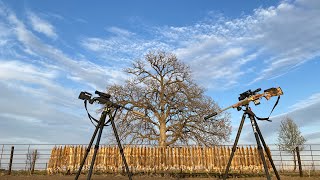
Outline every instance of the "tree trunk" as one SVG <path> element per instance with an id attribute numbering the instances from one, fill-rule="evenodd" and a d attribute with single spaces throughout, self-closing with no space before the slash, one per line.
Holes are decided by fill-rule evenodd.
<path id="1" fill-rule="evenodd" d="M 166 131 L 166 125 L 165 120 L 161 120 L 160 123 L 160 131 L 159 142 L 159 146 L 162 147 L 166 147 L 166 138 L 167 140 Z"/>
<path id="2" fill-rule="evenodd" d="M 294 163 L 294 168 L 293 170 L 295 173 L 296 169 L 296 154 L 294 149 L 293 154 L 294 161 L 293 159 Z"/>

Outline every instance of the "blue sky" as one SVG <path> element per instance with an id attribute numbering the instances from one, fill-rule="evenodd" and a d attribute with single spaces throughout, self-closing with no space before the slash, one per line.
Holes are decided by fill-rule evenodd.
<path id="1" fill-rule="evenodd" d="M 151 50 L 160 49 L 175 53 L 179 59 L 191 67 L 193 77 L 197 83 L 206 89 L 206 94 L 214 99 L 222 108 L 237 103 L 239 94 L 249 89 L 280 87 L 285 92 L 272 116 L 273 122 L 258 122 L 267 143 L 276 143 L 277 133 L 281 119 L 289 115 L 299 126 L 308 143 L 320 143 L 320 110 L 319 62 L 320 46 L 320 2 L 316 0 L 256 1 L 191 1 L 149 1 L 145 0 L 127 1 L 12 1 L 0 1 L 0 143 L 88 143 L 94 128 L 88 120 L 83 107 L 83 102 L 77 98 L 81 91 L 93 92 L 97 90 L 103 91 L 107 86 L 116 83 L 121 84 L 128 76 L 121 70 L 129 66 L 134 60 L 143 58 L 144 54 Z M 258 116 L 267 117 L 276 99 L 275 97 L 269 101 L 261 100 L 261 105 L 252 107 Z M 247 120 L 239 143 L 254 143 L 254 136 Z M 232 144 L 242 113 L 231 109 L 233 132 L 230 138 Z"/>

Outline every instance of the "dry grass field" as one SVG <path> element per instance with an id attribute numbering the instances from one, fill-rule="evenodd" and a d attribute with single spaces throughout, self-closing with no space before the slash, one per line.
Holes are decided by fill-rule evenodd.
<path id="1" fill-rule="evenodd" d="M 194 180 L 218 180 L 221 174 L 214 173 L 210 174 L 204 173 L 200 173 L 196 174 L 196 173 L 191 174 L 187 173 L 172 173 L 168 174 L 165 172 L 154 174 L 134 174 L 132 177 L 133 180 Z M 30 175 L 28 171 L 12 171 L 12 175 L 6 175 L 9 173 L 6 171 L 2 171 L 0 174 L 0 180 L 74 180 L 76 175 L 72 174 L 68 175 L 64 174 L 47 175 L 45 171 L 35 171 L 33 175 Z M 285 171 L 287 172 L 279 172 L 280 174 L 281 180 L 320 180 L 320 171 L 312 171 L 314 172 L 307 171 L 303 171 L 304 177 L 299 177 L 299 172 Z M 91 178 L 93 180 L 129 180 L 128 176 L 123 174 L 113 174 L 93 174 Z M 244 174 L 238 175 L 234 174 L 230 174 L 228 179 L 249 180 L 266 180 L 265 174 L 260 173 L 258 174 Z M 84 173 L 80 175 L 79 180 L 83 180 L 87 179 L 87 174 Z M 273 180 L 277 179 L 275 175 L 271 172 L 271 179 Z"/>
<path id="2" fill-rule="evenodd" d="M 12 175 L 10 176 L 6 175 L 2 175 L 4 176 L 0 176 L 0 180 L 72 180 L 76 177 L 73 175 L 66 176 L 62 175 L 35 175 L 31 176 L 25 175 Z M 169 177 L 163 176 L 165 177 L 157 176 L 133 176 L 132 180 L 181 180 L 179 179 L 188 180 L 215 180 L 220 178 L 214 177 L 185 177 L 187 178 L 179 177 Z M 116 175 L 93 175 L 91 179 L 94 180 L 128 180 L 128 176 Z M 318 176 L 304 177 L 302 178 L 298 176 L 285 176 L 281 175 L 281 180 L 298 180 L 302 179 L 307 180 L 319 180 L 320 176 L 316 177 Z M 252 180 L 264 180 L 267 178 L 263 177 L 247 177 L 245 178 L 228 178 L 230 179 L 247 180 L 245 179 Z M 84 180 L 87 178 L 85 175 L 81 175 L 79 179 L 80 180 Z M 275 175 L 274 177 L 273 175 L 272 179 L 276 179 Z"/>

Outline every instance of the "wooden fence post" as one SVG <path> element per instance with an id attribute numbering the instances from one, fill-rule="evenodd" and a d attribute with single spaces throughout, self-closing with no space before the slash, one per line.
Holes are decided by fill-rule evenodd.
<path id="1" fill-rule="evenodd" d="M 35 173 L 34 172 L 35 166 L 37 155 L 37 148 L 34 152 L 32 161 L 32 165 L 31 174 Z"/>
<path id="2" fill-rule="evenodd" d="M 303 177 L 302 167 L 301 162 L 299 148 L 297 145 L 296 149 L 298 162 L 299 168 L 300 177 Z"/>
<path id="3" fill-rule="evenodd" d="M 46 163 L 45 165 L 45 169 L 47 172 L 48 167 L 48 163 Z"/>
<path id="4" fill-rule="evenodd" d="M 14 147 L 13 145 L 11 148 L 10 160 L 9 167 L 8 175 L 11 175 L 12 163 L 13 159 Z"/>
<path id="5" fill-rule="evenodd" d="M 0 158 L 0 167 L 1 169 L 1 164 L 3 153 L 4 145 L 3 143 L 2 148 Z"/>

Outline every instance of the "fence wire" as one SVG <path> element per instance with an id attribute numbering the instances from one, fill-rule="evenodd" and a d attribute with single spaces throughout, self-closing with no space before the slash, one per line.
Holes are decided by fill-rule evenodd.
<path id="1" fill-rule="evenodd" d="M 26 171 L 31 170 L 31 161 L 32 153 L 37 149 L 37 155 L 34 168 L 36 170 L 47 170 L 49 160 L 51 155 L 51 151 L 54 147 L 65 146 L 75 146 L 80 145 L 87 146 L 87 144 L 0 144 L 0 170 L 7 170 L 9 169 L 11 150 L 13 146 L 14 148 L 12 163 L 12 170 L 22 170 Z M 320 144 L 305 144 L 303 149 L 300 153 L 302 168 L 305 171 L 315 171 L 320 170 Z M 272 158 L 276 167 L 279 171 L 289 171 L 294 169 L 295 165 L 293 155 L 287 152 L 280 149 L 278 145 L 273 144 L 268 146 L 271 152 Z M 238 145 L 239 147 L 246 146 L 250 146 L 255 147 L 255 144 L 244 144 L 242 145 Z M 298 169 L 298 162 L 296 162 L 296 169 Z M 107 144 L 101 144 L 102 147 Z M 225 145 L 231 147 L 233 145 Z"/>

